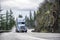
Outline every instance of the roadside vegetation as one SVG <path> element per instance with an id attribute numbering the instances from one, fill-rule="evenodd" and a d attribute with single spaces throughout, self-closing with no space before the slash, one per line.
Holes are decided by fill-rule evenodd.
<path id="1" fill-rule="evenodd" d="M 5 14 L 0 14 L 0 32 L 4 31 L 8 31 L 12 29 L 12 28 L 15 24 L 15 20 L 14 19 L 12 10 L 8 11 L 7 9 L 6 14 L 4 13 Z"/>
<path id="2" fill-rule="evenodd" d="M 38 12 L 34 11 L 34 17 L 33 19 L 32 15 L 30 11 L 30 20 L 27 16 L 25 17 L 26 21 L 26 26 L 29 27 L 33 27 L 35 29 L 32 31 L 39 32 L 46 32 L 59 33 L 60 31 L 60 10 L 59 12 L 60 8 L 59 9 L 60 5 L 59 1 L 60 2 L 59 0 L 52 0 L 54 1 L 50 0 L 45 0 L 45 2 L 41 4 L 37 11 Z"/>
<path id="3" fill-rule="evenodd" d="M 27 26 L 29 28 L 35 28 L 35 17 L 36 19 L 35 14 L 36 16 L 35 12 L 35 10 L 33 15 L 32 17 L 32 12 L 30 10 L 30 16 L 29 17 L 25 16 L 26 27 Z"/>
<path id="4" fill-rule="evenodd" d="M 35 28 L 35 31 L 38 32 L 60 32 L 60 10 L 59 12 L 60 8 L 59 10 L 60 4 L 59 3 L 60 1 L 58 0 L 53 1 L 53 2 L 50 0 L 49 1 L 45 0 L 44 4 L 43 2 L 42 4 L 39 8 L 38 12 L 37 10 L 36 19 L 36 24 L 37 24 Z"/>

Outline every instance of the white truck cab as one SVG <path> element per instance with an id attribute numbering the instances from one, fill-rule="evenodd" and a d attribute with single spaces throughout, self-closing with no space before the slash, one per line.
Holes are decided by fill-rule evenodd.
<path id="1" fill-rule="evenodd" d="M 27 27 L 25 25 L 25 19 L 23 18 L 17 18 L 16 21 L 16 32 L 27 32 Z"/>

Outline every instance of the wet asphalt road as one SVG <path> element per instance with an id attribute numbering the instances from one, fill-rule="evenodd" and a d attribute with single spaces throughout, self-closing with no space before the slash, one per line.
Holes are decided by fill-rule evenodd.
<path id="1" fill-rule="evenodd" d="M 26 33 L 19 33 L 15 32 L 15 28 L 13 28 L 11 32 L 7 33 L 4 33 L 0 34 L 0 40 L 60 40 L 60 33 L 43 33 L 31 32 L 32 29 L 28 29 L 28 32 Z"/>

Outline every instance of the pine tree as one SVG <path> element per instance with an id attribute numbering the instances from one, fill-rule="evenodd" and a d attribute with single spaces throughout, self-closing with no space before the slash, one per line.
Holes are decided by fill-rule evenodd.
<path id="1" fill-rule="evenodd" d="M 8 30 L 8 24 L 9 26 L 8 22 L 8 18 L 9 16 L 8 15 L 9 13 L 7 9 L 6 14 L 6 30 Z"/>
<path id="2" fill-rule="evenodd" d="M 28 17 L 26 15 L 25 17 L 25 23 L 27 27 L 29 27 L 29 23 L 30 21 Z"/>
<path id="3" fill-rule="evenodd" d="M 34 10 L 34 23 L 33 24 L 35 28 L 36 24 L 36 22 L 35 24 L 36 18 L 36 12 Z"/>
<path id="4" fill-rule="evenodd" d="M 32 15 L 30 10 L 30 20 L 29 24 L 30 22 L 30 27 L 32 27 Z"/>
<path id="5" fill-rule="evenodd" d="M 35 10 L 34 13 L 34 19 L 30 10 L 30 23 L 29 23 L 31 28 L 35 27 L 34 22 L 36 17 Z"/>
<path id="6" fill-rule="evenodd" d="M 9 29 L 13 29 L 12 28 L 15 24 L 15 20 L 14 19 L 12 10 L 10 8 L 9 20 Z"/>
<path id="7" fill-rule="evenodd" d="M 36 18 L 36 12 L 34 10 L 34 21 Z"/>
<path id="8" fill-rule="evenodd" d="M 5 14 L 0 14 L 0 30 L 4 30 L 5 28 L 5 19 L 3 18 L 5 18 L 4 15 Z"/>

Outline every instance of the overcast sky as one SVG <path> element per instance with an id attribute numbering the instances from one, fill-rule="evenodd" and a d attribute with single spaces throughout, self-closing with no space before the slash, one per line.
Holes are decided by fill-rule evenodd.
<path id="1" fill-rule="evenodd" d="M 44 1 L 45 0 L 0 0 L 0 2 L 2 9 L 6 10 L 7 9 L 12 9 L 14 13 L 15 18 L 16 17 L 18 17 L 16 15 L 20 14 L 24 15 L 24 14 L 25 13 L 25 15 L 29 15 L 28 14 L 28 10 L 27 12 L 21 12 L 19 9 L 31 9 L 35 10 L 40 6 L 38 5 Z M 15 11 L 16 12 L 14 12 L 14 11 Z"/>

